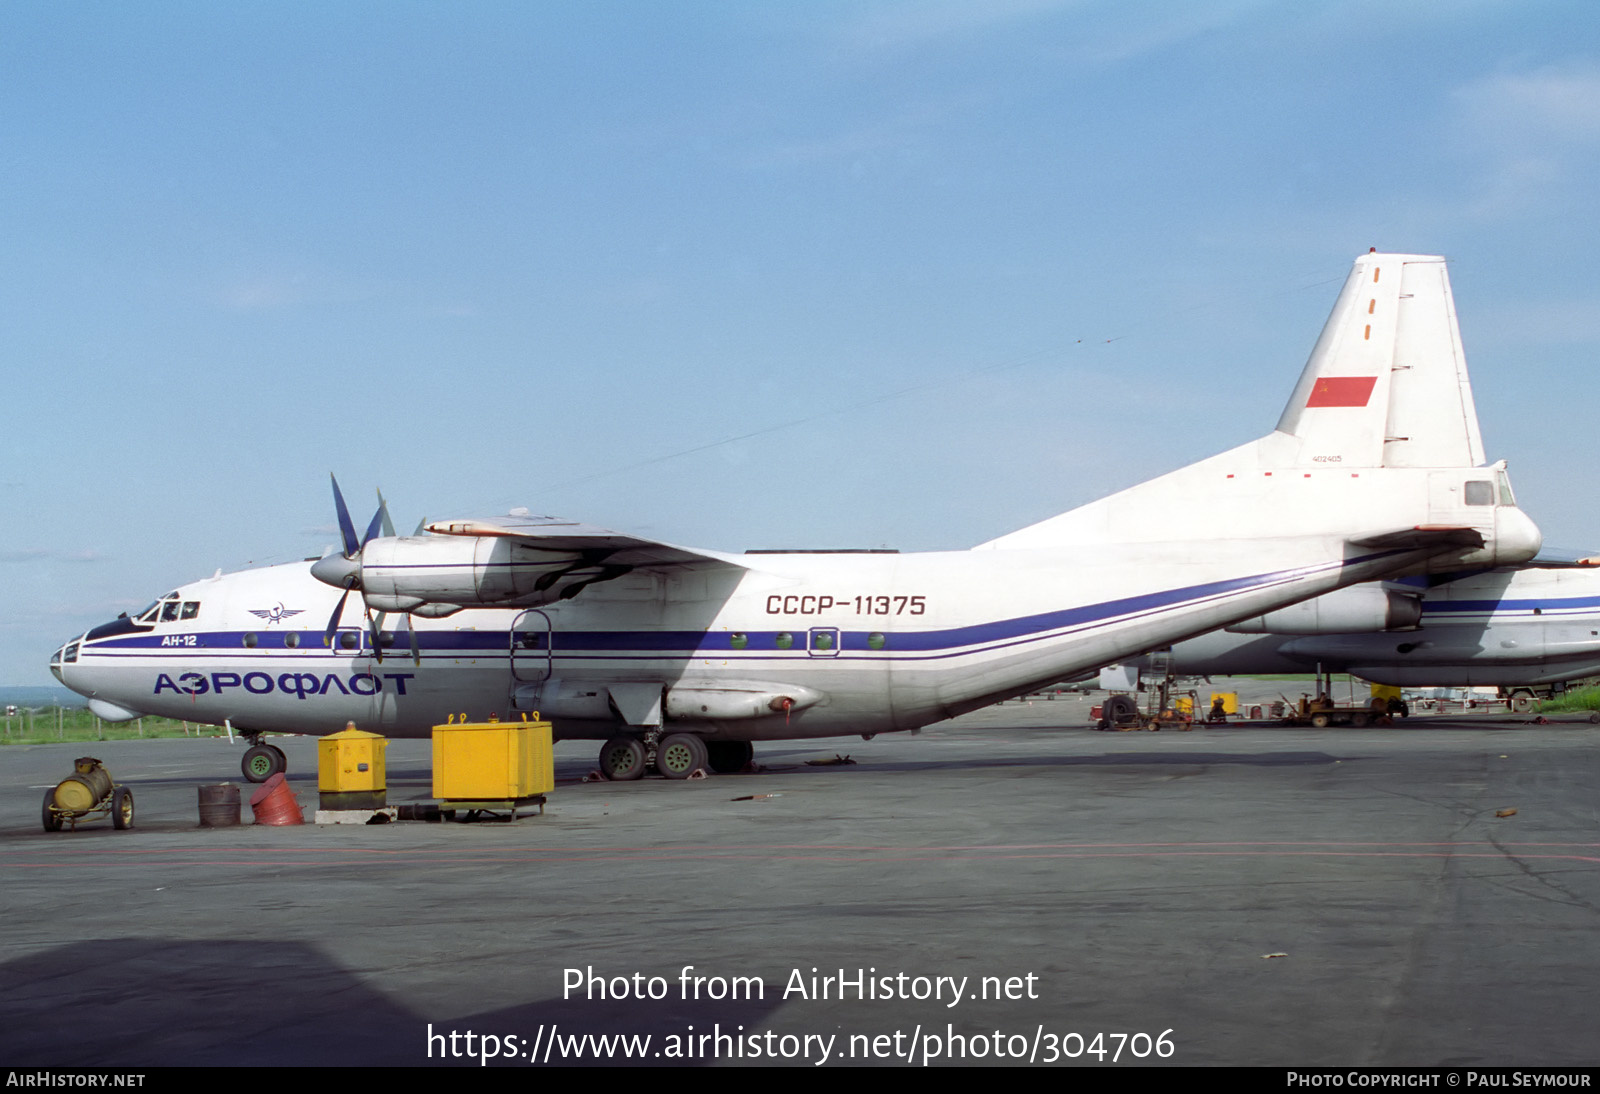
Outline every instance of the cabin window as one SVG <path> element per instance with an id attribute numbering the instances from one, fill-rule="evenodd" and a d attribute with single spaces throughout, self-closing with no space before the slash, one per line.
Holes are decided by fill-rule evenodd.
<path id="1" fill-rule="evenodd" d="M 1479 480 L 1470 480 L 1465 483 L 1464 494 L 1466 504 L 1470 506 L 1492 506 L 1494 502 L 1494 491 L 1493 486 L 1490 482 Z"/>
<path id="2" fill-rule="evenodd" d="M 299 647 L 300 639 L 298 632 L 287 632 L 284 636 L 284 644 L 285 648 L 293 649 Z"/>
<path id="3" fill-rule="evenodd" d="M 741 632 L 733 632 L 730 636 L 730 648 L 737 650 L 742 650 L 746 648 L 748 643 L 748 639 L 746 634 Z"/>
<path id="4" fill-rule="evenodd" d="M 780 632 L 776 635 L 775 644 L 778 649 L 786 650 L 792 648 L 793 644 L 793 635 L 788 632 Z"/>
<path id="5" fill-rule="evenodd" d="M 869 648 L 876 650 L 880 650 L 884 648 L 886 643 L 886 636 L 880 632 L 873 632 L 868 635 L 868 642 Z"/>
<path id="6" fill-rule="evenodd" d="M 359 636 L 357 632 L 351 631 L 345 631 L 340 633 L 339 638 L 339 648 L 347 650 L 352 650 L 357 648 L 359 644 Z"/>
<path id="7" fill-rule="evenodd" d="M 242 637 L 242 643 L 247 648 L 255 648 L 258 643 L 258 636 L 253 632 L 245 632 Z"/>

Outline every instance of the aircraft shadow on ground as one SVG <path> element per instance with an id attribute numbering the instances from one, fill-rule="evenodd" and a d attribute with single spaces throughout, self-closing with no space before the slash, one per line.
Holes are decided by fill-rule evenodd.
<path id="1" fill-rule="evenodd" d="M 532 1044 L 542 1027 L 557 1026 L 563 1035 L 649 1034 L 653 1047 L 693 1026 L 695 1031 L 757 1029 L 779 1005 L 775 985 L 766 985 L 766 1001 L 577 1001 L 547 999 L 467 1016 L 452 1016 L 446 1003 L 431 1009 L 425 996 L 400 1004 L 333 961 L 316 946 L 279 940 L 189 941 L 127 938 L 74 942 L 0 965 L 0 1046 L 12 1067 L 68 1066 L 477 1065 L 475 1057 L 445 1057 L 448 1041 L 434 1041 L 434 1057 L 429 1058 L 427 1032 L 513 1035 Z M 566 1066 L 590 1062 L 616 1066 L 626 1059 L 564 1059 Z M 671 1063 L 652 1057 L 638 1063 Z M 493 1058 L 490 1063 L 528 1063 Z M 543 967 L 529 975 L 550 976 Z"/>

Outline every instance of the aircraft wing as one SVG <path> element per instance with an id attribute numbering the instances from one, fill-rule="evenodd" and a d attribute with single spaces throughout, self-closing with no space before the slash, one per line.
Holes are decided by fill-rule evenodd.
<path id="1" fill-rule="evenodd" d="M 743 567 L 735 558 L 714 552 L 686 548 L 646 539 L 588 524 L 556 517 L 514 514 L 500 517 L 443 520 L 426 524 L 427 531 L 441 535 L 473 537 L 499 537 L 513 540 L 527 548 L 557 552 L 592 552 L 609 565 L 622 565 L 638 568 L 672 568 L 719 564 Z"/>

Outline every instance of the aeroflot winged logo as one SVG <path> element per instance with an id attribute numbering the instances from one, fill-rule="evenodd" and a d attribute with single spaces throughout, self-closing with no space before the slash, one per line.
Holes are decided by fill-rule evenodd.
<path id="1" fill-rule="evenodd" d="M 249 609 L 250 613 L 263 619 L 269 624 L 285 621 L 291 617 L 300 614 L 304 610 L 298 609 L 285 609 L 281 601 L 274 609 Z"/>
<path id="2" fill-rule="evenodd" d="M 1376 376 L 1345 376 L 1341 377 L 1322 377 L 1317 380 L 1306 404 L 1307 408 L 1326 407 L 1348 407 L 1359 408 L 1367 405 L 1377 380 Z"/>

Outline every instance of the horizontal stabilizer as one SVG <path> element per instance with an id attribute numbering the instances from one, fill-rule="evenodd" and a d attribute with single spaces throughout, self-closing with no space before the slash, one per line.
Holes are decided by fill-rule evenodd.
<path id="1" fill-rule="evenodd" d="M 1420 525 L 1413 528 L 1398 530 L 1391 532 L 1364 536 L 1349 541 L 1358 546 L 1372 548 L 1390 549 L 1479 548 L 1485 546 L 1485 538 L 1481 530 L 1466 526 L 1438 526 Z"/>

